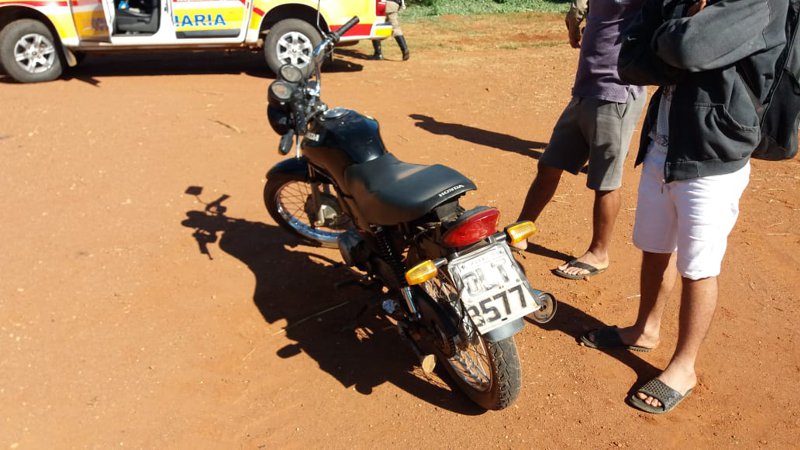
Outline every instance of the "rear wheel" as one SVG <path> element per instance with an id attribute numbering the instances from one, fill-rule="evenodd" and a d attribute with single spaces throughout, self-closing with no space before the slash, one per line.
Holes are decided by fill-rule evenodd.
<path id="1" fill-rule="evenodd" d="M 483 408 L 491 410 L 501 410 L 511 405 L 518 395 L 521 388 L 521 371 L 518 352 L 514 339 L 510 337 L 496 342 L 487 341 L 478 331 L 464 309 L 460 307 L 457 290 L 446 276 L 441 275 L 437 278 L 425 283 L 424 287 L 431 296 L 441 303 L 446 302 L 460 318 L 459 331 L 457 338 L 446 338 L 442 336 L 435 345 L 438 360 L 442 363 L 450 376 L 468 397 Z"/>
<path id="2" fill-rule="evenodd" d="M 335 190 L 328 184 L 311 184 L 303 176 L 292 174 L 275 174 L 270 176 L 264 190 L 264 199 L 265 205 L 270 215 L 278 225 L 295 235 L 314 245 L 331 248 L 339 247 L 337 240 L 340 234 L 352 227 L 352 220 L 341 210 Z"/>
<path id="3" fill-rule="evenodd" d="M 40 21 L 32 19 L 20 19 L 9 24 L 0 31 L 0 63 L 8 76 L 19 82 L 26 83 L 50 81 L 59 77 L 63 71 L 59 44 L 48 27 Z"/>
<path id="4" fill-rule="evenodd" d="M 313 67 L 311 64 L 313 59 L 313 49 L 322 39 L 320 33 L 309 23 L 299 19 L 285 19 L 272 26 L 267 34 L 264 45 L 265 59 L 270 69 L 277 74 L 280 67 L 286 64 L 292 64 L 303 70 L 304 74 L 308 75 Z"/>

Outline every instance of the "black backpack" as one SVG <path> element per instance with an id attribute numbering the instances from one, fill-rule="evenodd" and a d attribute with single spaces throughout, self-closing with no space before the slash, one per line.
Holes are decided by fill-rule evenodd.
<path id="1" fill-rule="evenodd" d="M 800 126 L 800 46 L 797 42 L 798 19 L 800 19 L 800 0 L 789 0 L 789 6 L 786 25 L 786 46 L 778 58 L 776 64 L 776 78 L 769 88 L 766 98 L 762 104 L 749 87 L 748 91 L 755 105 L 760 118 L 762 141 L 752 154 L 752 158 L 768 160 L 781 160 L 794 158 L 798 151 L 798 126 Z"/>

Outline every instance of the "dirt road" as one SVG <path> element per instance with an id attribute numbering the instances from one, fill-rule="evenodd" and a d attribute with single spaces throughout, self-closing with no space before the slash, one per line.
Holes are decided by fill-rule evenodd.
<path id="1" fill-rule="evenodd" d="M 535 287 L 555 294 L 561 302 L 558 317 L 544 328 L 531 324 L 518 335 L 525 385 L 515 405 L 501 412 L 481 412 L 437 377 L 427 379 L 415 365 L 415 357 L 384 320 L 358 312 L 373 299 L 360 287 L 332 287 L 345 275 L 336 252 L 297 245 L 267 217 L 261 199 L 266 170 L 278 161 L 277 141 L 265 121 L 265 93 L 270 77 L 259 55 L 152 55 L 90 59 L 66 79 L 39 85 L 0 84 L 0 139 L 3 242 L 0 274 L 0 448 L 465 448 L 488 447 L 515 448 L 795 448 L 800 422 L 800 344 L 795 324 L 800 322 L 800 232 L 800 162 L 755 163 L 724 265 L 719 308 L 699 361 L 700 382 L 692 396 L 671 414 L 660 418 L 635 411 L 623 402 L 631 387 L 656 375 L 674 349 L 677 321 L 677 291 L 666 313 L 662 346 L 651 354 L 604 353 L 577 346 L 575 337 L 597 324 L 628 324 L 637 312 L 639 252 L 630 244 L 638 171 L 629 157 L 611 269 L 590 281 L 575 282 L 554 277 L 548 271 L 589 244 L 591 195 L 582 176 L 566 178 L 541 220 L 536 250 L 523 262 Z M 464 203 L 499 206 L 505 223 L 514 220 L 556 118 L 569 97 L 577 53 L 566 44 L 561 16 L 520 15 L 480 19 L 448 18 L 405 26 L 413 58 L 403 64 L 393 43 L 385 45 L 389 61 L 367 61 L 368 43 L 346 49 L 324 79 L 324 99 L 378 117 L 386 145 L 400 158 L 415 163 L 444 163 L 460 170 L 480 186 Z M 205 207 L 212 202 L 225 208 L 222 215 L 207 214 Z"/>

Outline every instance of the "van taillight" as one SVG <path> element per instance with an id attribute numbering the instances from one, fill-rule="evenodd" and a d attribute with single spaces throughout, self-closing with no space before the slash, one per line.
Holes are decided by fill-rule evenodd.
<path id="1" fill-rule="evenodd" d="M 376 3 L 376 16 L 385 16 L 386 2 L 381 0 L 376 0 L 375 5 Z"/>
<path id="2" fill-rule="evenodd" d="M 470 215 L 468 211 L 456 225 L 445 233 L 442 240 L 445 245 L 452 248 L 458 248 L 470 245 L 490 236 L 496 232 L 500 214 L 499 210 L 495 208 L 488 208 Z"/>

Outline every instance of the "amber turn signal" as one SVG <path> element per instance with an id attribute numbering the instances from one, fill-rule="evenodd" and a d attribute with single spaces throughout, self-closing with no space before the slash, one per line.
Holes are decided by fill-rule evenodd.
<path id="1" fill-rule="evenodd" d="M 415 285 L 420 284 L 433 278 L 438 274 L 438 270 L 434 262 L 430 260 L 426 260 L 406 272 L 405 277 L 409 285 Z"/>
<path id="2" fill-rule="evenodd" d="M 505 228 L 505 231 L 511 244 L 516 244 L 525 240 L 537 232 L 537 227 L 532 221 L 523 221 L 511 225 Z"/>

